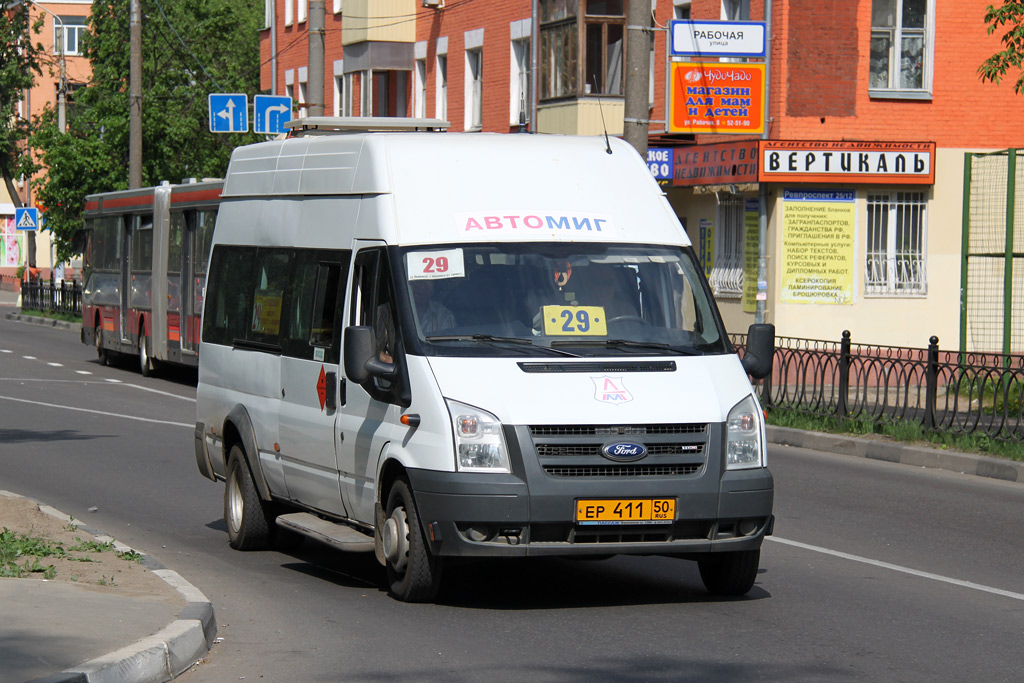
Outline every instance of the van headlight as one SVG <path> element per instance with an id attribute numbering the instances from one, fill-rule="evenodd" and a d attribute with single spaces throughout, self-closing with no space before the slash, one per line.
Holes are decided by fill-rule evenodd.
<path id="1" fill-rule="evenodd" d="M 447 405 L 452 421 L 455 438 L 456 462 L 458 471 L 467 472 L 483 472 L 510 473 L 508 452 L 503 435 L 500 421 L 493 415 L 483 410 L 469 406 L 453 400 L 446 400 Z"/>
<path id="2" fill-rule="evenodd" d="M 760 410 L 753 396 L 748 396 L 731 409 L 726 420 L 726 470 L 755 468 L 764 466 L 761 420 Z"/>

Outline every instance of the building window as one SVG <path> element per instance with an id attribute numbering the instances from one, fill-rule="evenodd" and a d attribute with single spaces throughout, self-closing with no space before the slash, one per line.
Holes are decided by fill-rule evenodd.
<path id="1" fill-rule="evenodd" d="M 426 59 L 416 59 L 414 65 L 414 100 L 413 107 L 414 111 L 413 116 L 419 118 L 426 118 L 426 99 L 427 95 L 426 86 Z"/>
<path id="2" fill-rule="evenodd" d="M 480 130 L 482 126 L 482 50 L 474 49 L 465 51 L 466 62 L 465 85 L 466 89 L 465 130 Z"/>
<path id="3" fill-rule="evenodd" d="M 294 0 L 284 0 L 284 22 L 286 26 L 293 24 L 293 4 Z"/>
<path id="4" fill-rule="evenodd" d="M 873 0 L 870 52 L 870 89 L 874 91 L 930 91 L 931 53 L 931 18 L 933 14 L 934 0 Z"/>
<path id="5" fill-rule="evenodd" d="M 714 233 L 714 249 L 713 265 L 709 281 L 715 296 L 721 298 L 739 298 L 743 292 L 744 249 L 745 225 L 744 198 L 740 195 L 719 194 L 719 202 L 717 214 L 717 224 Z"/>
<path id="6" fill-rule="evenodd" d="M 674 0 L 674 19 L 679 20 L 691 20 L 691 0 Z"/>
<path id="7" fill-rule="evenodd" d="M 308 0 L 298 0 L 298 6 L 297 4 L 298 14 L 298 22 L 302 22 L 306 21 L 308 14 Z"/>
<path id="8" fill-rule="evenodd" d="M 541 100 L 588 95 L 622 95 L 625 24 L 625 0 L 540 0 L 540 72 Z"/>
<path id="9" fill-rule="evenodd" d="M 406 71 L 394 70 L 370 71 L 371 76 L 366 80 L 370 83 L 371 89 L 369 96 L 372 106 L 366 115 L 378 117 L 403 117 L 407 115 L 407 89 L 408 79 Z"/>
<path id="10" fill-rule="evenodd" d="M 86 18 L 78 16 L 60 16 L 60 22 L 54 20 L 54 54 L 61 54 L 63 47 L 63 55 L 81 55 L 81 38 L 86 30 Z"/>
<path id="11" fill-rule="evenodd" d="M 531 62 L 530 39 L 519 39 L 511 41 L 510 108 L 510 125 L 516 125 L 528 123 L 530 119 Z"/>
<path id="12" fill-rule="evenodd" d="M 298 118 L 304 118 L 308 116 L 308 110 L 306 105 L 308 98 L 308 84 L 305 80 L 298 83 Z"/>
<path id="13" fill-rule="evenodd" d="M 623 0 L 586 0 L 585 31 L 585 57 L 583 61 L 586 69 L 584 76 L 585 94 L 622 95 L 625 21 L 625 9 Z"/>
<path id="14" fill-rule="evenodd" d="M 749 0 L 722 0 L 722 10 L 721 17 L 723 20 L 736 21 L 746 21 L 750 19 L 750 15 Z"/>
<path id="15" fill-rule="evenodd" d="M 275 7 L 274 4 L 274 0 L 264 0 L 265 4 L 264 19 L 264 28 L 270 28 L 273 24 Z"/>
<path id="16" fill-rule="evenodd" d="M 436 82 L 436 119 L 447 119 L 447 54 L 438 54 L 437 59 Z"/>
<path id="17" fill-rule="evenodd" d="M 867 198 L 867 236 L 865 294 L 896 295 L 922 295 L 926 293 L 926 266 L 924 246 L 926 234 L 927 216 L 925 194 L 921 192 L 870 193 Z"/>

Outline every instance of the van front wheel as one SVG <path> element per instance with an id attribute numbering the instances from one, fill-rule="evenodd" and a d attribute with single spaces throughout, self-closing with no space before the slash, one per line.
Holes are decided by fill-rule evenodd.
<path id="1" fill-rule="evenodd" d="M 426 543 L 409 483 L 404 478 L 396 481 L 389 492 L 386 509 L 385 521 L 381 533 L 390 593 L 397 599 L 407 602 L 429 601 L 435 597 L 440 587 L 441 569 L 441 559 L 432 556 Z"/>
<path id="2" fill-rule="evenodd" d="M 753 586 L 758 572 L 760 549 L 754 550 L 710 554 L 698 561 L 699 572 L 706 589 L 714 595 L 731 596 L 745 595 Z"/>
<path id="3" fill-rule="evenodd" d="M 227 526 L 230 546 L 238 550 L 259 550 L 268 547 L 270 539 L 270 529 L 263 505 L 244 459 L 244 451 L 236 444 L 230 452 L 224 503 L 224 518 Z"/>

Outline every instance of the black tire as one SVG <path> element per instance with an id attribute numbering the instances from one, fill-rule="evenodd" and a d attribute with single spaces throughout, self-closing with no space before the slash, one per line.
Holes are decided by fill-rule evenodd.
<path id="1" fill-rule="evenodd" d="M 152 375 L 154 369 L 154 365 L 149 350 L 149 337 L 141 332 L 139 339 L 139 351 L 140 373 L 143 377 L 148 377 Z M 140 329 L 143 322 L 140 318 Z"/>
<path id="2" fill-rule="evenodd" d="M 238 550 L 260 550 L 268 547 L 271 539 L 271 522 L 265 512 L 265 505 L 260 499 L 246 462 L 242 448 L 236 444 L 230 451 L 224 502 L 224 519 L 227 526 L 230 546 Z"/>
<path id="3" fill-rule="evenodd" d="M 442 564 L 441 560 L 431 554 L 425 540 L 410 485 L 406 479 L 400 478 L 394 482 L 388 495 L 384 527 L 381 531 L 385 550 L 387 575 L 390 592 L 393 597 L 406 602 L 422 602 L 432 600 L 437 594 L 440 587 Z"/>
<path id="4" fill-rule="evenodd" d="M 753 586 L 758 572 L 760 549 L 739 551 L 712 554 L 705 558 L 698 560 L 700 575 L 707 590 L 714 595 L 729 596 L 739 596 L 747 594 Z"/>
<path id="5" fill-rule="evenodd" d="M 95 328 L 95 338 L 94 340 L 98 359 L 100 364 L 105 366 L 109 364 L 109 355 L 103 344 L 103 338 L 102 323 L 100 317 L 97 316 Z"/>

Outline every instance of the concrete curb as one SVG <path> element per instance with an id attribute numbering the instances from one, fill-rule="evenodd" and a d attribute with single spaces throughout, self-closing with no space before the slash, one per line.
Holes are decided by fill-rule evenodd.
<path id="1" fill-rule="evenodd" d="M 81 329 L 81 323 L 77 323 L 46 318 L 39 316 L 26 315 L 19 312 L 9 312 L 4 315 L 7 320 L 52 327 L 66 330 L 79 332 Z"/>
<path id="2" fill-rule="evenodd" d="M 1024 484 L 1024 462 L 1013 461 L 976 454 L 942 450 L 896 442 L 823 433 L 768 425 L 767 436 L 769 443 L 813 449 L 843 455 L 847 455 L 920 467 L 938 469 Z"/>
<path id="3" fill-rule="evenodd" d="M 32 683 L 120 683 L 133 682 L 162 683 L 172 680 L 183 673 L 208 653 L 216 637 L 217 628 L 213 605 L 199 590 L 174 571 L 166 568 L 150 556 L 131 548 L 51 507 L 27 498 L 38 504 L 41 511 L 91 534 L 100 542 L 112 542 L 118 552 L 134 551 L 142 556 L 142 565 L 158 576 L 185 598 L 186 604 L 179 613 L 176 620 L 158 632 L 131 645 L 73 667 L 60 673 L 37 679 Z M 0 490 L 0 495 L 25 498 L 16 494 Z"/>

